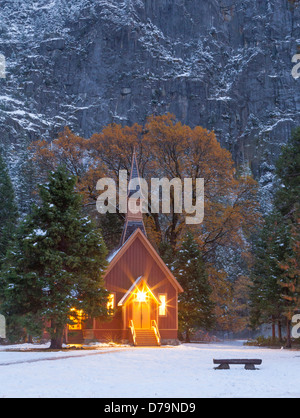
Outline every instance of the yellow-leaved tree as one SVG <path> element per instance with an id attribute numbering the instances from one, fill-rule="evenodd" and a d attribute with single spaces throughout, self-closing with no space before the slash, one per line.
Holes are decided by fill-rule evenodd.
<path id="1" fill-rule="evenodd" d="M 247 282 L 247 268 L 251 259 L 248 238 L 260 220 L 257 192 L 257 183 L 252 177 L 237 170 L 230 152 L 221 146 L 214 133 L 199 126 L 192 128 L 176 121 L 173 115 L 169 114 L 161 116 L 150 116 L 144 126 L 136 124 L 130 127 L 112 124 L 103 128 L 101 132 L 93 135 L 89 140 L 79 137 L 66 128 L 51 144 L 44 141 L 38 141 L 32 145 L 37 168 L 42 174 L 58 165 L 63 164 L 78 178 L 78 188 L 83 195 L 86 208 L 97 217 L 95 202 L 99 194 L 96 189 L 97 181 L 103 177 L 111 177 L 117 181 L 120 169 L 130 171 L 133 150 L 136 149 L 140 174 L 150 185 L 151 178 L 185 179 L 190 177 L 195 185 L 197 178 L 204 178 L 205 208 L 204 220 L 201 224 L 192 226 L 185 224 L 186 213 L 176 213 L 174 205 L 174 195 L 171 188 L 171 214 L 151 213 L 151 199 L 149 199 L 149 213 L 144 216 L 149 238 L 158 251 L 167 246 L 174 254 L 181 244 L 183 237 L 189 229 L 195 236 L 207 267 L 216 304 L 218 322 L 221 328 L 226 329 L 225 321 L 234 322 L 236 332 L 245 326 L 246 306 L 243 312 L 243 320 L 239 322 L 238 317 L 245 300 L 245 287 L 240 284 L 243 276 L 243 283 Z M 124 214 L 116 214 L 121 222 Z M 108 223 L 109 227 L 112 228 L 112 223 Z"/>

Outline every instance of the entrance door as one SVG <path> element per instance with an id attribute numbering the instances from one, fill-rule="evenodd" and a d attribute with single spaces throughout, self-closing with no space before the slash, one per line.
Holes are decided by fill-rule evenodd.
<path id="1" fill-rule="evenodd" d="M 150 306 L 150 301 L 146 302 L 138 302 L 134 301 L 133 304 L 133 317 L 134 327 L 137 329 L 150 329 L 151 327 Z"/>

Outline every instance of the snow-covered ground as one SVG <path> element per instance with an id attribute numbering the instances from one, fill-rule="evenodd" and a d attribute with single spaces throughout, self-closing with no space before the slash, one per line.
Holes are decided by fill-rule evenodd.
<path id="1" fill-rule="evenodd" d="M 0 397 L 88 397 L 111 398 L 184 398 L 223 397 L 300 397 L 300 351 L 274 350 L 243 346 L 241 342 L 225 342 L 216 344 L 189 344 L 176 347 L 144 348 L 121 347 L 123 348 L 102 347 L 98 350 L 61 352 L 26 352 L 26 345 L 23 352 L 7 352 L 0 348 Z M 213 358 L 260 358 L 264 361 L 257 371 L 247 371 L 241 366 L 231 366 L 231 370 L 214 370 Z"/>

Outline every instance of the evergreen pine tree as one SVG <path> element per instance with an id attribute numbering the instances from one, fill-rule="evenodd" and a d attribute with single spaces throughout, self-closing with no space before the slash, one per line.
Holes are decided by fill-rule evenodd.
<path id="1" fill-rule="evenodd" d="M 173 266 L 175 275 L 185 292 L 180 294 L 178 306 L 179 312 L 179 327 L 181 331 L 185 333 L 186 342 L 189 342 L 191 334 L 197 328 L 211 329 L 214 322 L 214 305 L 210 298 L 212 292 L 208 280 L 208 276 L 206 272 L 203 260 L 198 245 L 193 236 L 189 231 L 185 237 L 179 250 L 176 255 L 176 258 Z"/>
<path id="2" fill-rule="evenodd" d="M 280 180 L 281 184 L 276 194 L 275 205 L 284 217 L 284 222 L 289 233 L 290 237 L 290 244 L 286 249 L 286 253 L 284 259 L 279 262 L 281 267 L 293 264 L 293 260 L 297 260 L 298 256 L 297 251 L 300 234 L 300 222 L 299 218 L 300 208 L 300 126 L 293 134 L 291 139 L 288 144 L 284 147 L 282 153 L 277 162 L 276 167 L 277 174 Z M 284 276 L 280 282 L 283 290 L 282 295 L 286 306 L 285 310 L 287 334 L 287 347 L 291 347 L 291 338 L 290 334 L 291 322 L 292 317 L 296 310 L 300 309 L 299 280 L 299 275 L 292 272 L 290 268 L 286 268 Z"/>
<path id="3" fill-rule="evenodd" d="M 161 257 L 165 263 L 170 269 L 174 261 L 175 252 L 172 246 L 169 242 L 165 241 L 164 241 L 160 243 L 159 248 L 159 253 Z"/>
<path id="4" fill-rule="evenodd" d="M 276 331 L 275 324 L 279 325 L 279 335 L 281 331 L 281 319 L 284 308 L 284 303 L 281 297 L 281 287 L 279 283 L 282 277 L 282 270 L 278 262 L 283 259 L 289 239 L 281 214 L 275 211 L 266 218 L 264 226 L 256 240 L 254 249 L 255 255 L 255 261 L 251 276 L 253 284 L 251 288 L 250 299 L 251 314 L 250 318 L 252 329 L 265 323 L 272 323 L 272 336 L 274 341 L 276 336 Z"/>
<path id="5" fill-rule="evenodd" d="M 118 215 L 113 213 L 112 214 L 108 212 L 104 215 L 98 216 L 99 222 L 103 237 L 107 246 L 108 250 L 111 251 L 117 248 L 119 244 L 122 232 L 123 227 L 123 223 Z"/>
<path id="6" fill-rule="evenodd" d="M 17 207 L 15 201 L 15 197 L 13 188 L 12 184 L 7 168 L 1 155 L 0 156 L 0 267 L 5 257 L 8 246 L 14 234 L 18 218 L 18 212 Z"/>
<path id="7" fill-rule="evenodd" d="M 293 313 L 300 308 L 300 291 L 299 275 L 297 271 L 297 264 L 300 230 L 299 218 L 300 198 L 300 127 L 294 133 L 290 141 L 284 148 L 276 164 L 276 172 L 278 176 L 280 185 L 275 192 L 274 207 L 274 213 L 267 217 L 264 229 L 256 243 L 256 260 L 252 278 L 254 283 L 251 294 L 252 314 L 252 325 L 264 322 L 269 322 L 282 315 L 286 316 L 287 339 L 287 347 L 291 346 L 290 326 Z"/>
<path id="8" fill-rule="evenodd" d="M 290 141 L 283 149 L 282 153 L 276 164 L 276 171 L 281 183 L 281 186 L 276 193 L 275 205 L 282 215 L 291 219 L 294 221 L 295 219 L 294 215 L 296 210 L 300 208 L 300 126 L 294 133 Z"/>
<path id="9" fill-rule="evenodd" d="M 294 212 L 293 218 L 288 221 L 289 241 L 288 245 L 287 245 L 284 257 L 280 260 L 279 265 L 282 272 L 279 282 L 282 289 L 281 296 L 284 301 L 284 316 L 286 317 L 287 339 L 287 347 L 291 348 L 291 324 L 293 315 L 300 309 L 300 231 L 300 212 Z"/>
<path id="10" fill-rule="evenodd" d="M 60 167 L 56 172 L 50 175 L 49 183 L 40 187 L 41 205 L 33 207 L 32 212 L 24 221 L 18 229 L 16 242 L 10 251 L 3 276 L 6 285 L 2 291 L 4 298 L 3 309 L 6 317 L 14 316 L 19 318 L 29 331 L 36 330 L 48 324 L 47 328 L 51 336 L 51 348 L 61 348 L 64 330 L 67 324 L 73 323 L 69 316 L 72 309 L 81 310 L 87 315 L 92 317 L 106 315 L 107 293 L 103 286 L 102 273 L 106 265 L 106 247 L 99 231 L 97 231 L 89 217 L 84 217 L 81 212 L 81 196 L 74 191 L 76 181 L 75 177 L 70 176 L 65 169 Z M 76 315 L 72 311 L 72 316 L 76 321 Z"/>

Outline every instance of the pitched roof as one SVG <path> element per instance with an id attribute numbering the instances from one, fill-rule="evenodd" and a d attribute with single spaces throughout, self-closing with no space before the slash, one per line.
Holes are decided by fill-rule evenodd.
<path id="1" fill-rule="evenodd" d="M 111 261 L 105 273 L 104 279 L 107 275 L 117 263 L 123 255 L 136 239 L 139 239 L 160 267 L 167 277 L 177 290 L 181 293 L 184 291 L 183 289 L 170 270 L 166 265 L 154 248 L 146 237 L 140 229 L 136 229 L 136 231 L 134 232 L 114 255 L 111 259 Z"/>

